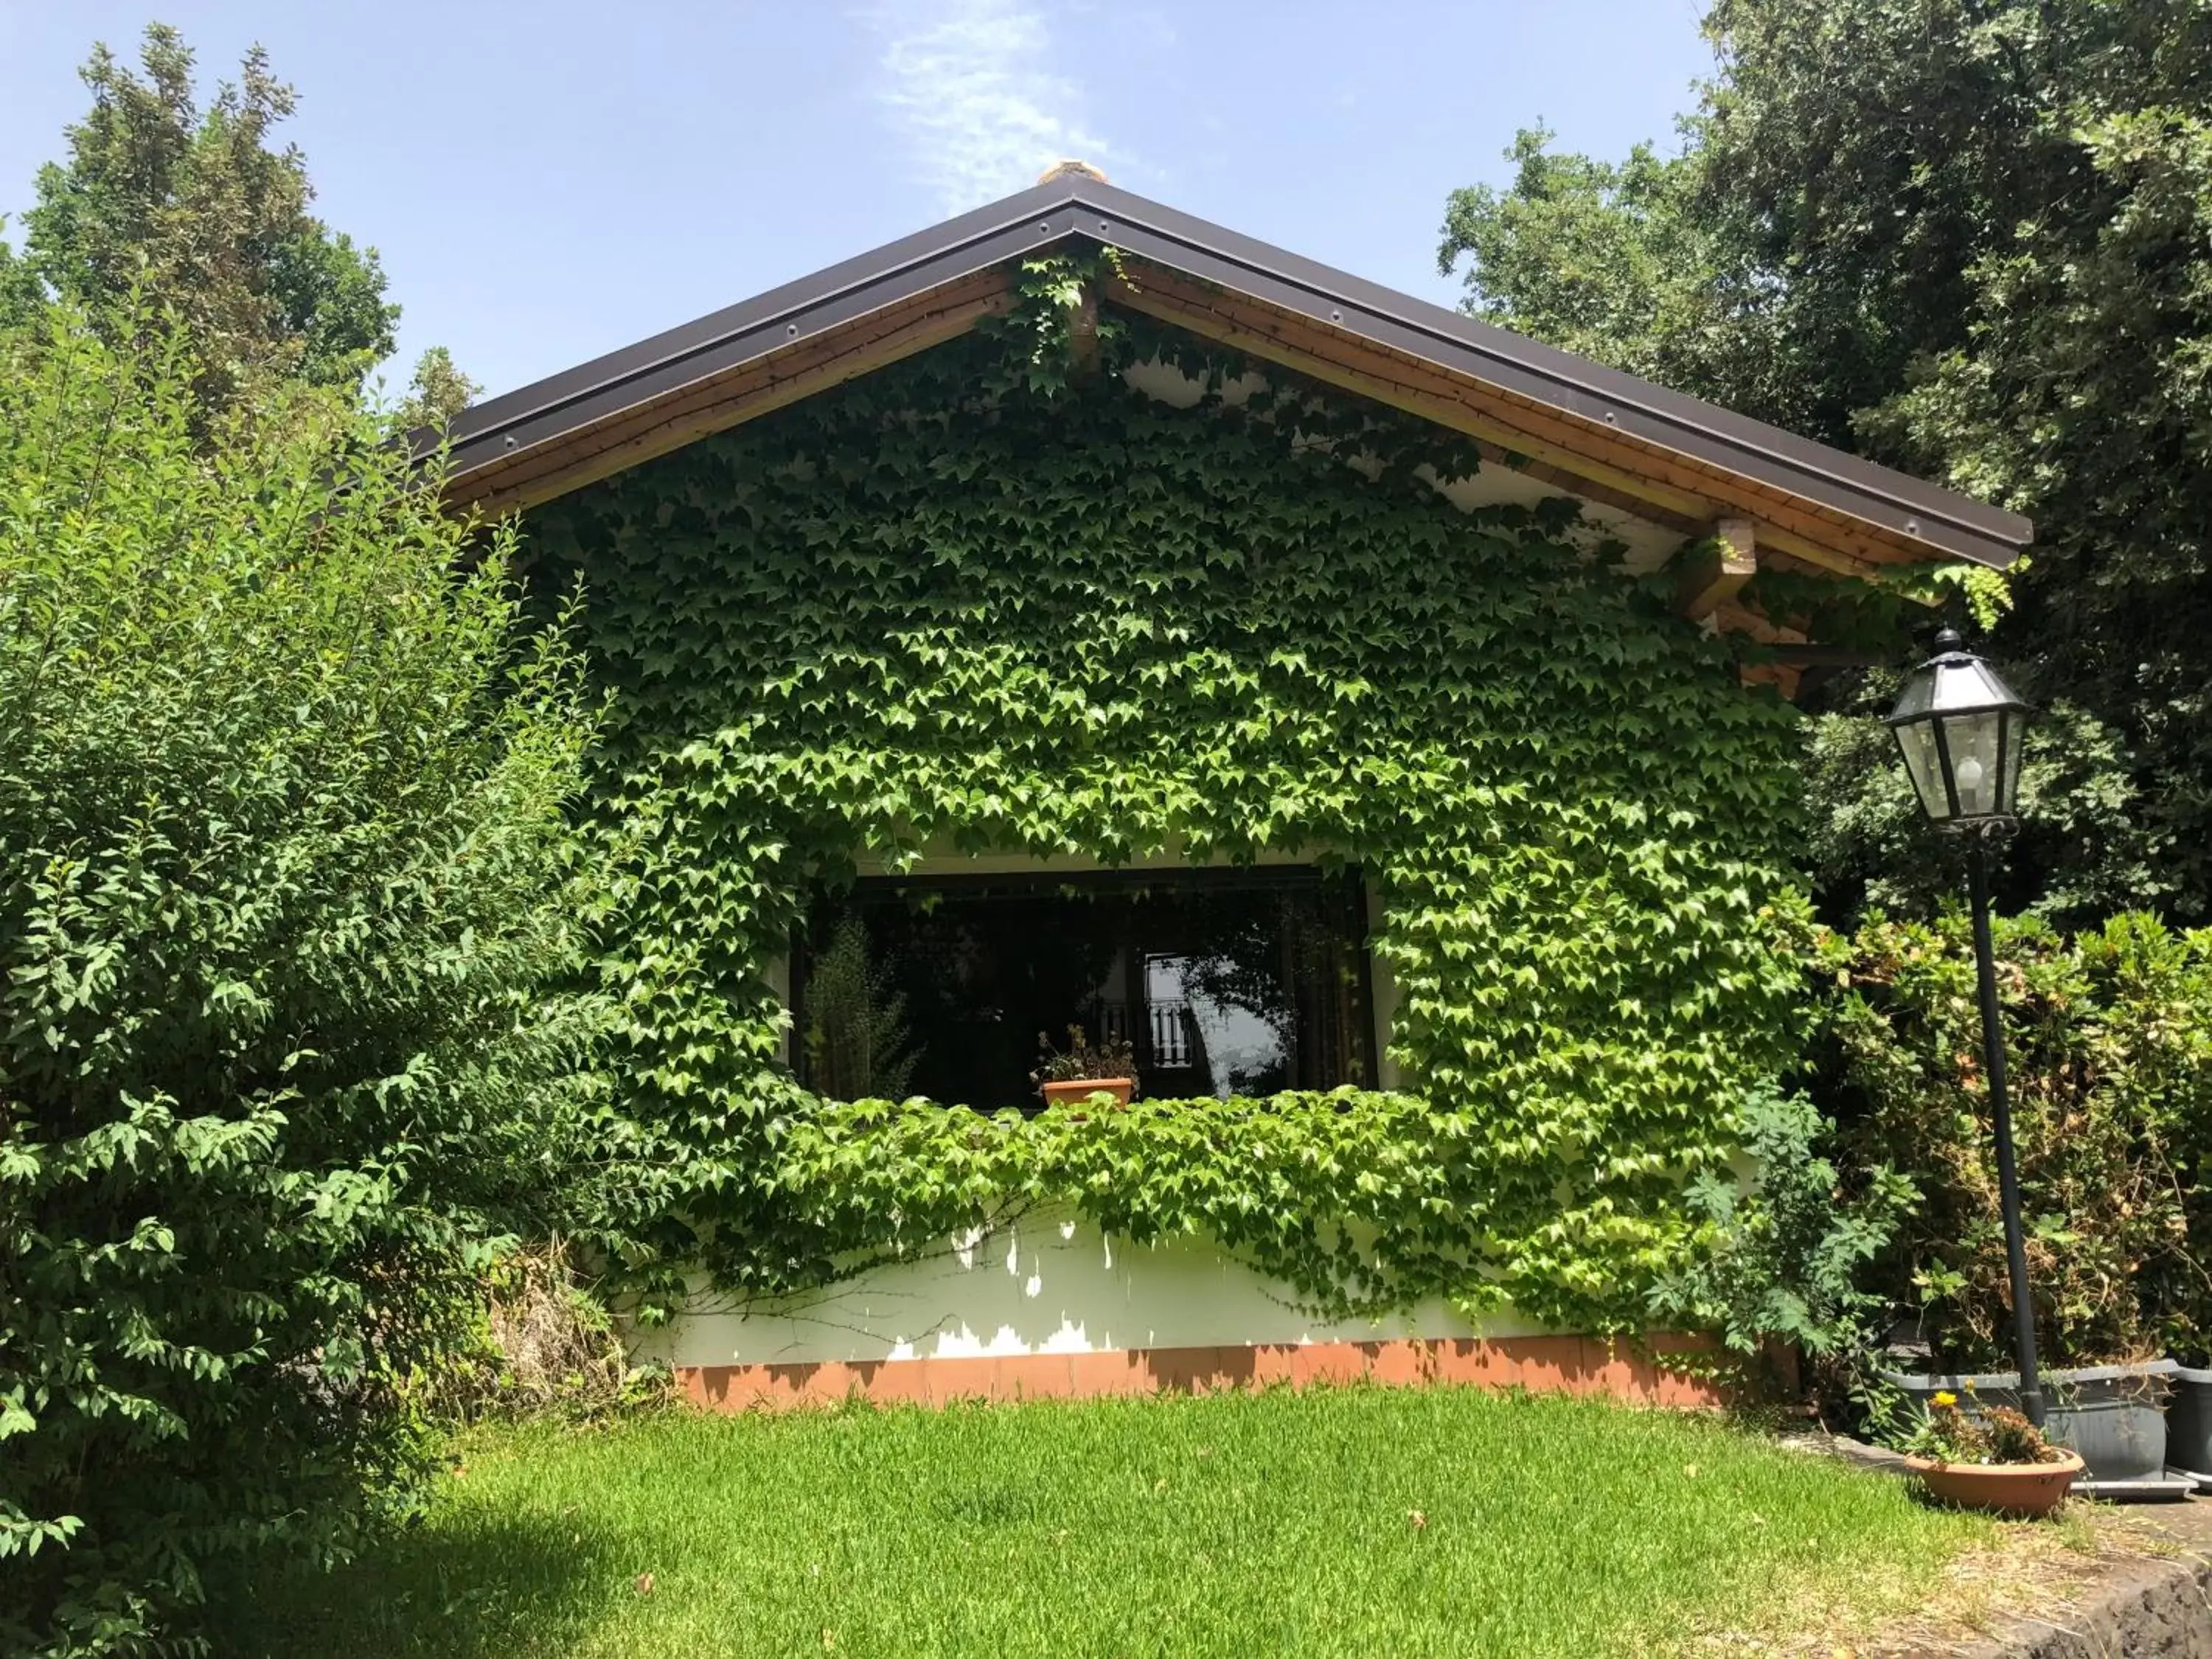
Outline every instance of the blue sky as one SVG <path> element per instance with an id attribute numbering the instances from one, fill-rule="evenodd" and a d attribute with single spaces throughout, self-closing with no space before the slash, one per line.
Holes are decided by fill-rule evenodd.
<path id="1" fill-rule="evenodd" d="M 171 0 L 156 10 L 102 0 L 0 0 L 0 212 L 18 213 L 87 97 L 74 72 L 95 39 L 131 52 L 149 15 L 182 28 L 210 84 L 258 40 L 301 98 L 289 136 L 307 152 L 324 217 L 380 250 L 404 314 L 399 361 L 441 343 L 491 392 L 507 390 L 1025 185 L 1054 156 L 1091 159 L 1123 186 L 1361 275 L 1443 301 L 1457 290 L 1433 268 L 1437 229 L 1451 187 L 1507 174 L 1500 154 L 1517 127 L 1544 120 L 1571 147 L 1615 155 L 1641 137 L 1666 141 L 1711 58 L 1696 29 L 1701 0 L 1393 0 L 1354 5 L 1239 0 L 884 0 L 876 4 L 416 1 Z"/>

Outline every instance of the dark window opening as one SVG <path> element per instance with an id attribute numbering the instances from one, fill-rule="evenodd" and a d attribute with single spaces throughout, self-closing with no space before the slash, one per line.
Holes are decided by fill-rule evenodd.
<path id="1" fill-rule="evenodd" d="M 1372 1034 L 1363 892 L 1358 879 L 1297 866 L 1030 878 L 866 880 L 817 904 L 793 961 L 797 1066 L 811 1088 L 836 1098 L 913 1095 L 988 1109 L 1041 1104 L 1032 1078 L 1040 1035 L 1062 1048 L 1072 1026 L 1095 1040 L 1126 1038 L 1134 1049 L 1139 1094 L 1158 1097 L 1251 1096 L 1370 1082 Z"/>

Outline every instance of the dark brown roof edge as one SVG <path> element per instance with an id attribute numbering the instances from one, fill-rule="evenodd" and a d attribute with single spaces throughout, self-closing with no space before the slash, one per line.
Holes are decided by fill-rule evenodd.
<path id="1" fill-rule="evenodd" d="M 1666 447 L 1979 563 L 2003 568 L 2033 539 L 2027 519 L 1462 314 L 1334 270 L 1080 175 L 1064 176 L 465 410 L 452 427 L 452 470 L 459 475 L 618 414 L 650 398 L 988 267 L 1073 240 L 1110 243 L 1144 258 Z"/>

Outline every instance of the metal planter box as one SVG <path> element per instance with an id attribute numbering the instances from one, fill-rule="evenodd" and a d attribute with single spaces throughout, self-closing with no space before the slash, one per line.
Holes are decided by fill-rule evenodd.
<path id="1" fill-rule="evenodd" d="M 2166 1409 L 2168 1466 L 2193 1478 L 2201 1490 L 2212 1489 L 2212 1370 L 2181 1367 L 2172 1373 L 2172 1393 Z"/>

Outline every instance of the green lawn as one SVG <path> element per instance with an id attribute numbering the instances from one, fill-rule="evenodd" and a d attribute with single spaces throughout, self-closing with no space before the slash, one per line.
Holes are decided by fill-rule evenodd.
<path id="1" fill-rule="evenodd" d="M 1916 1506 L 1899 1483 L 1777 1448 L 1718 1422 L 1579 1401 L 1455 1390 L 1354 1389 L 1205 1398 L 727 1418 L 670 1413 L 599 1431 L 535 1427 L 473 1437 L 425 1523 L 337 1577 L 263 1586 L 250 1622 L 217 1650 L 337 1659 L 369 1656 L 959 1655 L 1574 1655 L 1656 1651 L 1718 1628 L 1782 1628 L 1838 1598 L 1868 1613 L 1915 1601 L 1954 1550 L 1995 1536 L 1988 1524 Z"/>

